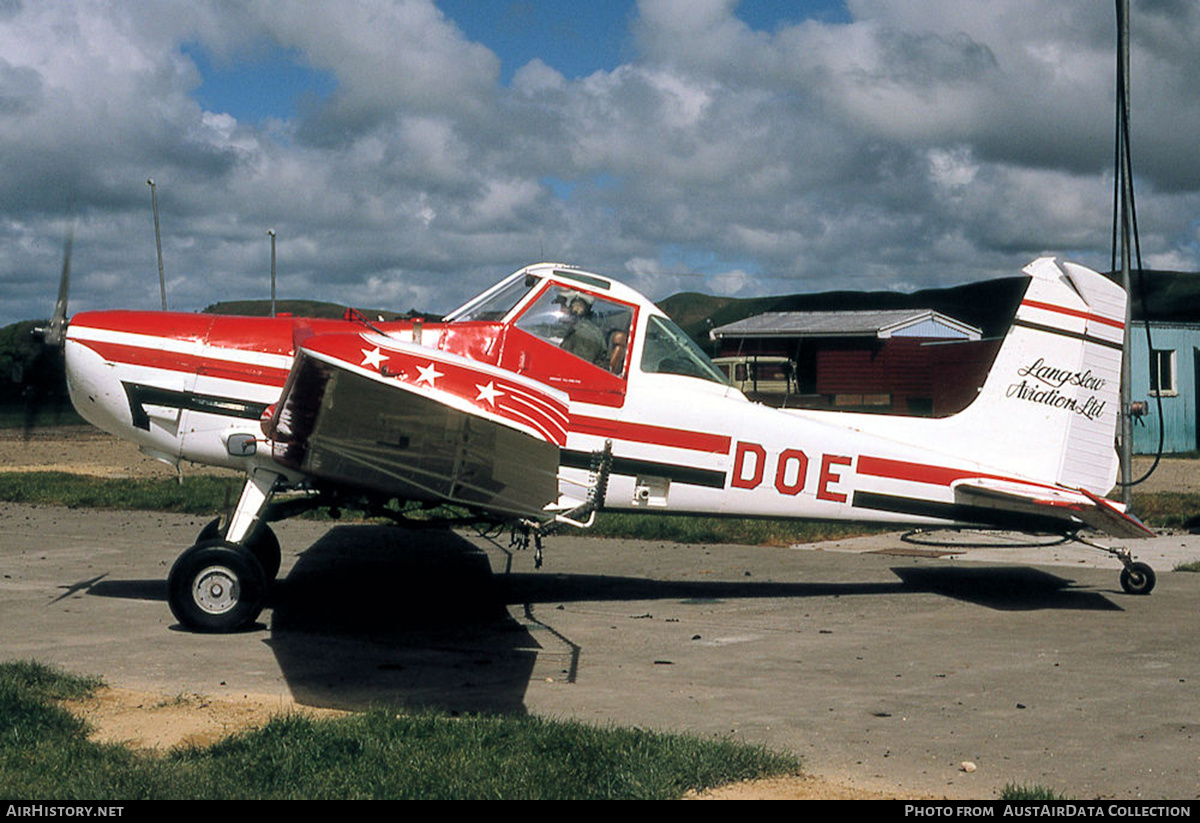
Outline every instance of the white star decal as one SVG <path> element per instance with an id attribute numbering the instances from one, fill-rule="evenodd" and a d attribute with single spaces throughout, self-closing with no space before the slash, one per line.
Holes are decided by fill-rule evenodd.
<path id="1" fill-rule="evenodd" d="M 475 400 L 484 400 L 494 407 L 496 403 L 496 399 L 505 394 L 494 388 L 494 381 L 484 386 L 479 384 L 475 384 L 480 393 Z"/>
<path id="2" fill-rule="evenodd" d="M 432 361 L 427 367 L 417 367 L 419 374 L 418 378 L 414 381 L 416 384 L 425 383 L 432 387 L 435 385 L 435 380 L 444 375 L 436 370 L 435 364 Z"/>
<path id="3" fill-rule="evenodd" d="M 383 354 L 378 346 L 371 350 L 361 349 L 364 359 L 360 365 L 369 366 L 379 369 L 383 361 L 390 359 L 389 356 Z"/>

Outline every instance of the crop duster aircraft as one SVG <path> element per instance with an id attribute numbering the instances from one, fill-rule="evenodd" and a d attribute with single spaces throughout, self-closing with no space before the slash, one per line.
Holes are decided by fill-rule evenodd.
<path id="1" fill-rule="evenodd" d="M 1027 266 L 1028 287 L 979 395 L 962 412 L 940 419 L 777 408 L 752 403 L 729 383 L 697 346 L 648 299 L 615 280 L 570 266 L 543 262 L 520 270 L 439 321 L 372 322 L 350 309 L 342 320 L 283 317 L 257 318 L 140 311 L 93 311 L 66 318 L 67 265 L 54 318 L 43 332 L 48 343 L 63 345 L 71 399 L 84 419 L 173 465 L 185 460 L 243 471 L 245 487 L 228 517 L 209 525 L 175 562 L 169 574 L 169 606 L 182 624 L 199 631 L 235 631 L 255 622 L 280 563 L 280 546 L 267 524 L 313 506 L 350 507 L 398 516 L 392 501 L 453 504 L 533 533 L 556 521 L 586 526 L 597 509 L 930 525 L 969 525 L 1072 534 L 1087 526 L 1127 539 L 1151 533 L 1104 494 L 1113 487 L 1118 468 L 1114 444 L 1126 296 L 1121 288 L 1083 266 L 1044 257 Z M 1155 573 L 1120 547 L 1109 549 L 1124 565 L 1120 580 L 1128 592 L 1149 593 Z"/>

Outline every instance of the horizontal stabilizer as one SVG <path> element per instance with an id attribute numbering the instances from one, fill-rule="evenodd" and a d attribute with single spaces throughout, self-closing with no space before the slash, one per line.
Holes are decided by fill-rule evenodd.
<path id="1" fill-rule="evenodd" d="M 1127 538 L 1146 538 L 1155 536 L 1154 532 L 1144 525 L 1139 519 L 1120 509 L 1110 501 L 1083 490 L 1084 494 L 1093 502 L 1093 506 L 1085 509 L 1081 517 L 1089 526 L 1115 536 Z"/>
<path id="2" fill-rule="evenodd" d="M 1074 529 L 1087 526 L 1119 538 L 1140 538 L 1153 537 L 1154 533 L 1133 516 L 1123 511 L 1113 502 L 1083 490 L 999 481 L 986 478 L 964 479 L 954 484 L 955 503 L 976 509 L 994 511 L 998 521 L 1009 515 L 1019 515 L 1041 519 L 1050 531 L 1054 523 L 1065 529 Z"/>

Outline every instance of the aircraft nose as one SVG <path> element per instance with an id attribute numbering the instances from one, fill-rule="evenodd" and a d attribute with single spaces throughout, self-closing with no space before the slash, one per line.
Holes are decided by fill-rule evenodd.
<path id="1" fill-rule="evenodd" d="M 65 368 L 69 395 L 75 409 L 86 421 L 109 433 L 116 434 L 130 425 L 130 416 L 127 398 L 116 369 L 94 350 L 80 341 L 71 338 L 69 329 L 64 346 Z"/>

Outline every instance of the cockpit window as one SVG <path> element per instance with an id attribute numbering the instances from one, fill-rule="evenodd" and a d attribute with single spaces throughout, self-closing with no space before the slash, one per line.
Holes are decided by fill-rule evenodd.
<path id="1" fill-rule="evenodd" d="M 729 381 L 692 339 L 670 320 L 659 316 L 651 316 L 647 325 L 646 337 L 641 362 L 642 372 L 674 374 L 699 378 L 729 386 Z"/>
<path id="2" fill-rule="evenodd" d="M 528 274 L 521 278 L 517 278 L 506 284 L 492 294 L 481 297 L 473 304 L 469 304 L 457 313 L 447 318 L 451 322 L 483 321 L 492 322 L 503 320 L 520 301 L 541 282 L 541 278 Z"/>
<path id="3" fill-rule="evenodd" d="M 571 287 L 553 285 L 514 323 L 517 327 L 544 340 L 592 364 L 619 375 L 623 375 L 633 311 L 631 307 Z"/>

